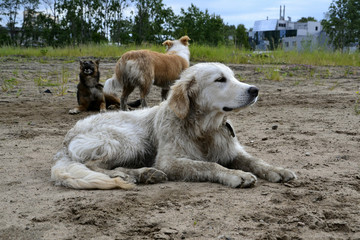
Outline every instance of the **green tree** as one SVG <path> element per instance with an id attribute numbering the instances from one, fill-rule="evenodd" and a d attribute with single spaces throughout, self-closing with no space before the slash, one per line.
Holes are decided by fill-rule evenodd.
<path id="1" fill-rule="evenodd" d="M 4 16 L 7 20 L 6 26 L 8 27 L 11 40 L 11 41 L 13 45 L 17 45 L 17 44 L 19 40 L 19 32 L 16 26 L 18 22 L 19 11 L 24 8 L 34 10 L 38 6 L 39 2 L 39 0 L 2 0 L 0 3 L 0 15 Z"/>
<path id="2" fill-rule="evenodd" d="M 225 44 L 228 45 L 235 45 L 236 43 L 236 29 L 235 25 L 224 25 L 224 32 Z"/>
<path id="3" fill-rule="evenodd" d="M 107 38 L 111 40 L 114 43 L 128 43 L 130 40 L 130 36 L 132 28 L 132 22 L 130 17 L 125 17 L 124 10 L 129 7 L 129 5 L 133 0 L 128 1 L 126 0 L 104 0 L 108 2 L 105 9 L 106 14 L 104 19 L 107 31 Z"/>
<path id="4" fill-rule="evenodd" d="M 7 29 L 1 26 L 0 27 L 0 46 L 3 45 L 11 45 L 11 39 L 8 35 L 8 33 Z"/>
<path id="5" fill-rule="evenodd" d="M 168 36 L 172 28 L 172 23 L 174 18 L 174 14 L 171 8 L 166 8 L 162 1 L 163 0 L 137 0 L 136 5 L 137 12 L 134 18 L 133 33 L 132 31 L 134 41 L 138 44 L 142 42 L 151 42 L 155 41 L 158 42 L 164 40 L 164 37 Z"/>
<path id="6" fill-rule="evenodd" d="M 306 23 L 310 21 L 317 22 L 317 20 L 313 17 L 309 17 L 311 16 L 307 17 L 303 17 L 296 22 L 299 22 Z"/>
<path id="7" fill-rule="evenodd" d="M 325 20 L 322 21 L 322 24 L 325 31 L 329 36 L 330 39 L 335 48 L 343 50 L 344 48 L 348 46 L 352 43 L 359 41 L 360 37 L 360 0 L 334 0 L 331 4 Z"/>
<path id="8" fill-rule="evenodd" d="M 209 10 L 202 11 L 192 3 L 186 12 L 182 7 L 180 15 L 178 18 L 175 33 L 178 36 L 187 35 L 195 42 L 202 44 L 217 45 L 226 42 L 228 35 L 225 34 L 227 29 L 226 29 L 222 18 L 218 15 L 212 14 L 211 16 L 208 11 Z"/>
<path id="9" fill-rule="evenodd" d="M 240 48 L 246 49 L 250 49 L 249 39 L 246 30 L 245 26 L 243 24 L 239 24 L 236 29 L 236 46 Z"/>

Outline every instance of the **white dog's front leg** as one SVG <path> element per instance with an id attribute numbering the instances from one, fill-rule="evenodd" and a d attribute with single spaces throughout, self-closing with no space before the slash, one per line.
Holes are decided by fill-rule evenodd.
<path id="1" fill-rule="evenodd" d="M 228 169 L 216 163 L 192 160 L 187 158 L 161 157 L 156 160 L 155 167 L 158 169 L 166 173 L 169 180 L 202 182 L 206 181 L 211 182 L 215 182 L 223 184 L 232 187 L 236 188 L 241 187 L 250 187 L 256 184 L 257 178 L 253 174 L 245 172 L 238 170 Z"/>
<path id="2" fill-rule="evenodd" d="M 253 157 L 246 153 L 240 153 L 229 166 L 230 168 L 235 169 L 240 169 L 247 172 L 250 172 L 261 178 L 271 182 L 286 182 L 297 178 L 294 172 L 290 170 L 279 167 L 276 167 L 269 164 L 260 159 Z"/>

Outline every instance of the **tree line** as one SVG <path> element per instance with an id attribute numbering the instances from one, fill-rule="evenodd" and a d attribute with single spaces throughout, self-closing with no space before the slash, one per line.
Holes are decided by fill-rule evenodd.
<path id="1" fill-rule="evenodd" d="M 172 8 L 165 6 L 161 0 L 0 0 L 0 17 L 6 21 L 6 26 L 1 26 L 0 33 L 0 45 L 41 46 L 52 46 L 57 47 L 65 45 L 77 45 L 81 44 L 109 42 L 116 44 L 126 44 L 133 43 L 138 44 L 149 42 L 161 42 L 166 39 L 188 35 L 197 43 L 210 45 L 227 44 L 235 44 L 239 47 L 249 47 L 244 25 L 237 26 L 225 24 L 222 18 L 218 15 L 201 10 L 193 4 L 186 9 L 181 9 L 180 15 L 175 15 Z M 20 26 L 18 21 L 20 9 L 24 9 L 23 20 Z M 40 7 L 47 9 L 46 13 L 39 11 Z"/>
<path id="2" fill-rule="evenodd" d="M 174 14 L 173 9 L 163 4 L 162 0 L 0 0 L 0 19 L 7 24 L 0 27 L 0 45 L 31 46 L 51 46 L 58 47 L 66 45 L 76 45 L 80 44 L 110 42 L 116 44 L 123 44 L 136 43 L 134 44 L 161 42 L 166 39 L 177 38 L 183 35 L 189 35 L 195 43 L 215 46 L 221 44 L 228 44 L 235 45 L 240 48 L 250 48 L 247 34 L 247 30 L 242 23 L 237 26 L 225 24 L 220 15 L 210 14 L 208 10 L 202 11 L 192 3 L 187 9 L 182 8 L 179 15 Z M 360 0 L 333 0 L 325 17 L 321 22 L 324 30 L 335 48 L 341 49 L 354 43 L 359 43 L 360 35 Z M 313 17 L 299 19 L 299 21 L 314 21 Z M 20 10 L 24 10 L 23 19 L 20 24 Z M 45 7 L 47 13 L 39 11 Z"/>

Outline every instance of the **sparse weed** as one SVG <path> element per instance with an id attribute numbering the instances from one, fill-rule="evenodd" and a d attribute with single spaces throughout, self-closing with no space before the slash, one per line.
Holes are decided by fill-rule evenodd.
<path id="1" fill-rule="evenodd" d="M 58 80 L 57 95 L 62 96 L 66 95 L 67 93 L 68 86 L 70 74 L 65 68 L 63 65 L 62 69 L 61 76 L 59 76 Z"/>
<path id="2" fill-rule="evenodd" d="M 18 69 L 14 69 L 16 70 L 13 70 L 13 75 L 16 77 L 18 77 L 19 72 Z"/>
<path id="3" fill-rule="evenodd" d="M 315 69 L 311 67 L 310 69 L 309 67 L 309 78 L 311 78 L 315 76 Z"/>
<path id="4" fill-rule="evenodd" d="M 355 114 L 358 115 L 360 114 L 360 91 L 357 91 L 356 93 L 354 109 L 355 110 Z"/>
<path id="5" fill-rule="evenodd" d="M 11 90 L 20 83 L 18 81 L 16 78 L 12 78 L 4 80 L 4 82 L 1 87 L 3 92 L 7 92 Z"/>
<path id="6" fill-rule="evenodd" d="M 324 73 L 322 75 L 323 78 L 330 78 L 331 76 L 331 71 L 328 69 L 326 69 Z"/>
<path id="7" fill-rule="evenodd" d="M 16 98 L 18 98 L 22 93 L 22 89 L 18 89 L 17 93 L 16 94 Z"/>
<path id="8" fill-rule="evenodd" d="M 339 86 L 339 82 L 337 81 L 336 80 L 330 88 L 329 88 L 331 91 L 338 87 Z"/>
<path id="9" fill-rule="evenodd" d="M 239 81 L 246 82 L 246 78 L 243 76 L 239 74 L 236 74 L 235 76 Z"/>
<path id="10" fill-rule="evenodd" d="M 41 86 L 56 86 L 60 85 L 58 83 L 54 83 L 49 80 L 45 78 L 42 78 L 41 76 L 39 77 L 34 79 L 35 84 L 40 87 Z"/>
<path id="11" fill-rule="evenodd" d="M 40 58 L 39 61 L 39 63 L 46 64 L 48 63 L 48 60 L 44 58 Z"/>
<path id="12" fill-rule="evenodd" d="M 283 76 L 282 76 L 279 68 L 272 68 L 265 70 L 265 72 L 264 73 L 266 78 L 270 80 L 277 81 L 281 81 L 283 80 Z"/>
<path id="13" fill-rule="evenodd" d="M 349 75 L 353 75 L 354 73 L 352 69 L 353 68 L 347 67 L 345 68 L 344 77 L 347 77 Z"/>
<path id="14" fill-rule="evenodd" d="M 317 79 L 316 81 L 315 79 L 314 85 L 319 86 L 323 86 L 324 85 L 324 81 L 319 79 Z"/>

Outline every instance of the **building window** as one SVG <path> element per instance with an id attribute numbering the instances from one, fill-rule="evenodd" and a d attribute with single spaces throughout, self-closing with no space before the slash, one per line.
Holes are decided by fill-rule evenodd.
<path id="1" fill-rule="evenodd" d="M 289 47 L 289 42 L 285 42 L 285 47 L 289 48 L 287 47 Z"/>
<path id="2" fill-rule="evenodd" d="M 293 41 L 292 44 L 293 47 L 296 47 L 297 46 L 297 42 L 295 41 Z"/>
<path id="3" fill-rule="evenodd" d="M 286 27 L 286 23 L 279 23 L 279 25 L 277 26 L 282 27 Z"/>
<path id="4" fill-rule="evenodd" d="M 316 26 L 315 29 L 315 31 L 318 31 L 318 26 Z"/>

